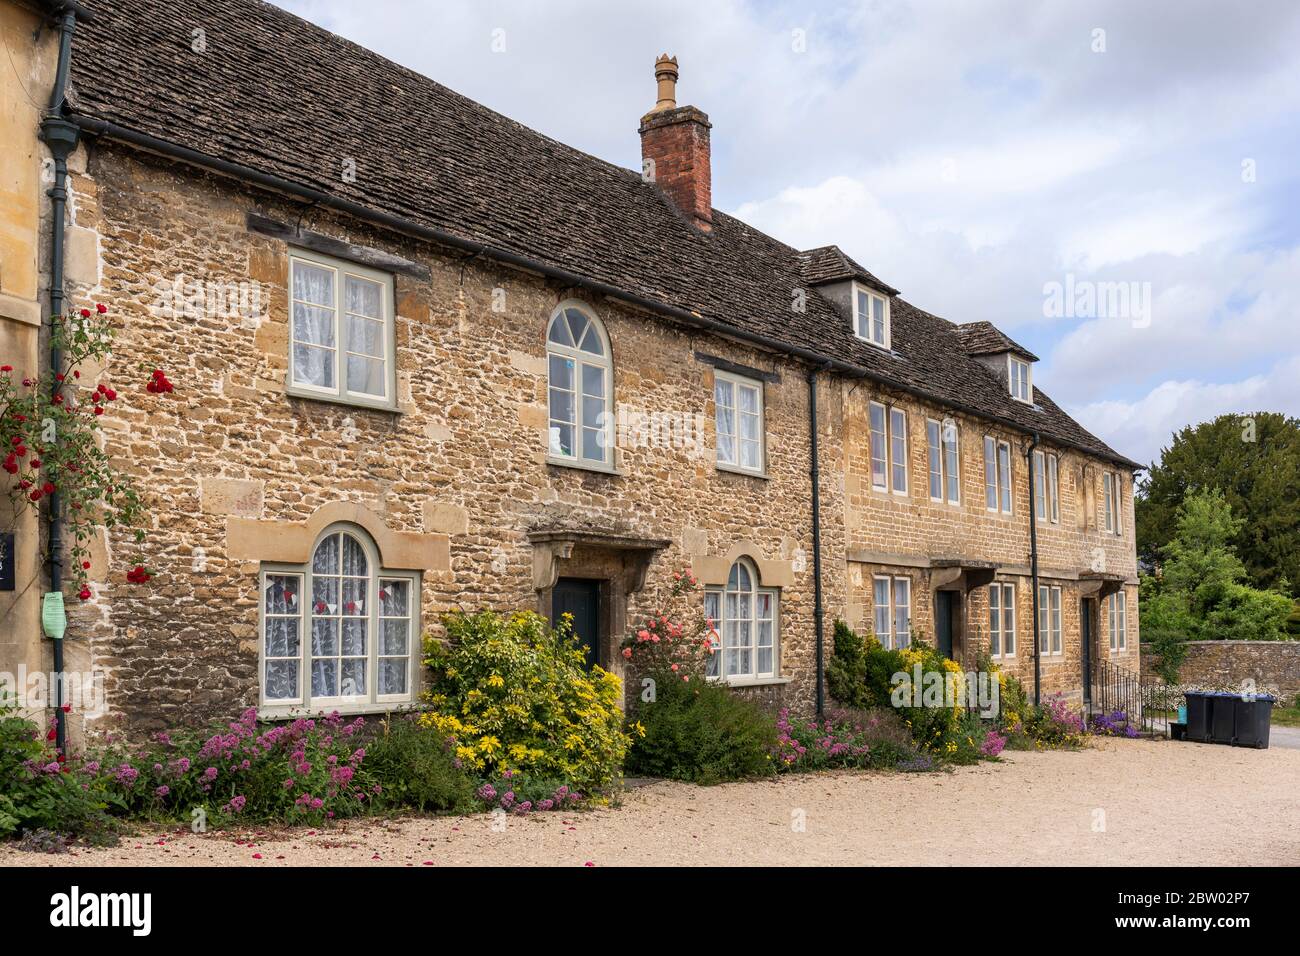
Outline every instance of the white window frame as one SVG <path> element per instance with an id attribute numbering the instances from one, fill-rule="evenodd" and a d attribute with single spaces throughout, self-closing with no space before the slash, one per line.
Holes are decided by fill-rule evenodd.
<path id="1" fill-rule="evenodd" d="M 930 501 L 960 506 L 960 440 L 959 427 L 953 419 L 949 418 L 942 421 L 928 417 L 926 421 L 927 443 L 927 455 Z M 934 495 L 934 486 L 936 479 L 939 484 L 939 496 Z"/>
<path id="2" fill-rule="evenodd" d="M 911 645 L 912 601 L 912 580 L 910 576 L 902 575 L 874 574 L 872 578 L 873 624 L 873 633 L 884 649 L 900 649 Z M 887 600 L 882 603 L 876 593 L 877 584 L 884 584 Z M 899 617 L 901 611 L 903 615 L 901 628 Z"/>
<path id="3" fill-rule="evenodd" d="M 909 471 L 909 435 L 907 409 L 901 406 L 891 405 L 872 400 L 868 402 L 869 456 L 871 486 L 873 490 L 904 496 L 908 495 Z M 883 464 L 883 481 L 877 481 L 876 462 Z M 895 467 L 901 468 L 902 479 L 901 486 L 895 480 Z M 883 457 L 877 456 L 877 438 L 883 442 Z M 882 427 L 878 429 L 872 415 L 879 411 Z M 897 425 L 896 416 L 900 416 L 902 420 L 901 431 Z M 901 441 L 901 449 L 895 446 Z"/>
<path id="4" fill-rule="evenodd" d="M 1002 659 L 1016 658 L 1016 616 L 1015 587 L 1014 583 L 994 582 L 988 585 L 990 642 L 990 657 Z M 1010 628 L 1006 628 L 1006 611 L 1009 605 L 1011 613 Z M 997 616 L 995 625 L 994 612 Z"/>
<path id="5" fill-rule="evenodd" d="M 1060 519 L 1059 498 L 1059 465 L 1058 456 L 1054 453 L 1048 453 L 1047 458 L 1048 468 L 1047 472 L 1050 521 L 1054 524 L 1059 524 Z"/>
<path id="6" fill-rule="evenodd" d="M 1054 524 L 1059 523 L 1059 472 L 1057 455 L 1040 450 L 1035 450 L 1034 454 L 1035 470 L 1035 515 L 1038 520 Z"/>
<path id="7" fill-rule="evenodd" d="M 1062 619 L 1062 589 L 1058 586 L 1040 585 L 1038 602 L 1039 620 L 1039 645 L 1040 655 L 1049 656 L 1063 656 Z"/>
<path id="8" fill-rule="evenodd" d="M 565 300 L 552 309 L 544 330 L 547 368 L 547 386 L 546 397 L 547 427 L 546 431 L 547 461 L 552 464 L 603 471 L 613 471 L 615 438 L 614 427 L 614 361 L 611 342 L 603 322 L 591 307 L 580 300 Z M 579 343 L 569 346 L 551 341 L 551 329 L 556 322 L 562 319 L 568 310 L 576 310 L 582 313 L 594 329 L 602 346 L 603 354 L 599 355 L 579 349 Z M 586 397 L 583 387 L 583 367 L 601 368 L 603 377 L 604 407 L 597 429 L 585 425 L 583 402 Z M 574 420 L 567 422 L 552 416 L 552 391 L 572 393 Z M 572 378 L 571 389 L 553 383 L 552 358 L 569 362 Z M 565 454 L 556 441 L 554 424 L 569 425 L 573 430 L 573 454 Z M 602 456 L 598 459 L 585 456 L 585 433 L 588 429 L 598 431 L 603 437 L 597 439 Z"/>
<path id="9" fill-rule="evenodd" d="M 1032 371 L 1031 363 L 1008 352 L 1007 357 L 1008 386 L 1012 398 L 1021 402 L 1032 405 L 1033 401 Z M 1018 369 L 1021 374 L 1015 375 Z"/>
<path id="10" fill-rule="evenodd" d="M 1127 644 L 1127 625 L 1126 592 L 1122 590 L 1110 595 L 1108 602 L 1108 612 L 1109 646 L 1111 651 L 1122 652 L 1126 650 Z"/>
<path id="11" fill-rule="evenodd" d="M 747 558 L 741 557 L 729 568 L 727 584 L 705 588 L 703 598 L 706 617 L 712 622 L 708 636 L 715 649 L 708 664 L 707 679 L 726 684 L 737 685 L 779 681 L 781 668 L 780 655 L 780 588 L 763 587 L 755 563 Z M 727 593 L 748 594 L 751 599 L 750 618 L 737 618 L 737 622 L 748 624 L 748 642 L 736 648 L 750 650 L 751 669 L 746 673 L 726 674 L 725 652 Z M 772 665 L 770 670 L 759 670 L 760 624 L 771 621 L 771 636 Z M 731 572 L 738 565 L 743 566 L 750 577 L 751 588 L 747 591 L 730 592 Z M 770 617 L 759 617 L 760 595 L 769 598 Z"/>
<path id="12" fill-rule="evenodd" d="M 1122 521 L 1122 483 L 1117 472 L 1105 471 L 1103 475 L 1104 526 L 1106 532 L 1121 537 L 1123 532 Z"/>
<path id="13" fill-rule="evenodd" d="M 330 712 L 367 713 L 416 706 L 420 699 L 419 672 L 421 629 L 421 577 L 417 572 L 388 570 L 380 565 L 378 550 L 364 529 L 345 523 L 337 523 L 326 528 L 313 543 L 305 564 L 266 562 L 261 565 L 258 576 L 259 651 L 258 656 L 259 714 L 270 717 L 307 712 Z M 367 694 L 354 696 L 312 697 L 311 692 L 312 654 L 313 578 L 312 565 L 317 549 L 325 539 L 343 533 L 359 541 L 367 560 L 366 615 L 367 652 L 366 656 Z M 398 694 L 379 694 L 380 633 L 383 620 L 408 620 L 406 692 Z M 267 653 L 267 621 L 276 618 L 289 618 L 298 620 L 298 654 L 295 658 L 269 657 Z M 298 696 L 294 698 L 267 698 L 266 661 L 276 659 L 296 659 Z M 272 577 L 290 577 L 298 584 L 297 614 L 267 614 L 265 596 Z M 408 614 L 398 618 L 381 615 L 382 605 L 378 593 L 385 583 L 402 580 L 408 588 Z M 336 639 L 342 641 L 341 630 Z"/>
<path id="14" fill-rule="evenodd" d="M 341 402 L 352 405 L 389 410 L 396 409 L 396 369 L 394 280 L 392 275 L 351 262 L 301 249 L 291 249 L 287 293 L 289 308 L 287 393 L 299 397 Z M 345 356 L 349 354 L 345 323 L 345 280 L 349 275 L 381 286 L 381 302 L 384 345 L 383 350 L 385 395 L 380 396 L 348 389 Z M 298 343 L 294 313 L 296 304 L 333 310 L 333 387 L 318 385 L 298 379 L 294 348 Z M 329 270 L 333 277 L 333 306 L 322 306 L 295 298 L 294 272 L 302 265 Z"/>
<path id="15" fill-rule="evenodd" d="M 755 379 L 721 370 L 714 369 L 715 385 L 714 391 L 715 411 L 715 458 L 717 467 L 723 470 L 733 470 L 751 474 L 764 474 L 766 470 L 766 452 L 765 399 L 763 382 Z M 743 457 L 740 453 L 741 431 L 740 420 L 743 413 L 739 406 L 739 396 L 742 389 L 752 390 L 757 396 L 758 461 L 756 466 L 746 466 L 740 462 Z M 726 461 L 723 456 L 723 442 L 717 438 L 722 434 L 717 382 L 730 383 L 734 403 L 732 407 L 735 434 L 731 434 L 734 461 Z"/>
<path id="16" fill-rule="evenodd" d="M 984 435 L 986 509 L 989 513 L 1014 514 L 1014 497 L 1012 493 L 1013 478 L 1011 452 L 1009 442 Z M 988 494 L 991 489 L 994 493 L 995 507 L 988 507 Z M 1006 465 L 1004 476 L 1003 469 L 1004 460 Z M 988 481 L 991 474 L 994 482 Z"/>
<path id="17" fill-rule="evenodd" d="M 854 335 L 859 339 L 889 351 L 891 346 L 890 298 L 858 282 L 853 282 L 851 288 L 851 303 Z M 867 306 L 870 311 L 875 301 L 883 302 L 882 317 L 882 334 L 877 338 L 872 315 L 867 316 L 867 334 L 863 335 L 862 324 L 863 317 L 860 308 L 860 296 L 867 297 Z"/>
<path id="18" fill-rule="evenodd" d="M 909 452 L 908 418 L 906 409 L 890 405 L 888 420 L 889 482 L 891 493 L 904 496 L 908 494 L 909 463 L 908 458 Z M 897 418 L 901 418 L 901 450 L 899 447 L 900 437 L 897 433 L 899 426 Z M 897 479 L 900 472 L 902 477 L 901 488 Z"/>

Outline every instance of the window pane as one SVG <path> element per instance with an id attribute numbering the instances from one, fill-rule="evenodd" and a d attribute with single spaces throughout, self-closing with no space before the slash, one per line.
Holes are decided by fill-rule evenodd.
<path id="1" fill-rule="evenodd" d="M 910 579 L 904 578 L 895 578 L 893 583 L 895 647 L 903 647 L 910 645 Z"/>
<path id="2" fill-rule="evenodd" d="M 297 660 L 266 660 L 265 665 L 265 697 L 269 700 L 297 700 L 301 698 L 298 689 L 298 672 L 299 664 Z"/>
<path id="3" fill-rule="evenodd" d="M 604 424 L 603 417 L 605 410 L 605 401 L 601 398 L 584 395 L 582 402 L 584 427 L 589 428 L 602 429 Z"/>
<path id="4" fill-rule="evenodd" d="M 366 694 L 366 663 L 365 659 L 346 658 L 341 661 L 341 669 L 342 673 L 340 686 L 341 696 L 360 696 Z"/>
<path id="5" fill-rule="evenodd" d="M 769 647 L 765 648 L 761 647 L 757 651 L 756 657 L 757 661 L 756 672 L 758 676 L 765 676 L 774 674 L 774 669 L 773 665 L 774 657 L 773 649 Z"/>
<path id="6" fill-rule="evenodd" d="M 384 332 L 384 324 L 380 321 L 348 315 L 346 319 L 347 331 L 347 349 L 351 352 L 382 359 L 385 351 Z"/>
<path id="7" fill-rule="evenodd" d="M 574 344 L 581 342 L 587 328 L 588 323 L 588 319 L 580 310 L 571 308 L 565 311 L 565 316 L 571 335 L 571 339 Z"/>
<path id="8" fill-rule="evenodd" d="M 874 634 L 884 647 L 888 648 L 892 646 L 891 635 L 890 582 L 888 578 L 875 578 L 873 583 L 874 621 Z"/>
<path id="9" fill-rule="evenodd" d="M 1003 587 L 1002 606 L 1003 619 L 1002 624 L 1005 652 L 1011 655 L 1015 650 L 1015 618 L 1014 591 L 1012 587 L 1008 585 Z"/>
<path id="10" fill-rule="evenodd" d="M 959 486 L 960 469 L 959 464 L 958 433 L 955 422 L 945 421 L 943 426 L 944 468 L 946 476 L 947 490 L 947 501 L 955 503 L 960 501 Z"/>
<path id="11" fill-rule="evenodd" d="M 738 389 L 739 406 L 741 412 L 757 416 L 760 404 L 758 389 L 752 386 L 740 385 Z"/>
<path id="12" fill-rule="evenodd" d="M 873 340 L 877 343 L 883 345 L 885 341 L 884 310 L 884 300 L 877 297 L 872 297 L 872 316 Z"/>
<path id="13" fill-rule="evenodd" d="M 338 685 L 337 660 L 318 660 L 312 661 L 311 697 L 331 697 L 338 696 Z"/>
<path id="14" fill-rule="evenodd" d="M 1040 452 L 1034 451 L 1034 487 L 1036 518 L 1045 520 L 1047 516 L 1045 484 L 1046 477 L 1044 473 L 1045 469 L 1044 455 Z"/>
<path id="15" fill-rule="evenodd" d="M 996 479 L 995 446 L 992 439 L 986 438 L 985 443 L 986 500 L 986 507 L 990 510 L 996 510 L 998 506 L 998 499 L 996 487 Z"/>
<path id="16" fill-rule="evenodd" d="M 313 616 L 311 650 L 312 655 L 326 657 L 338 655 L 338 628 L 339 622 L 337 618 Z"/>
<path id="17" fill-rule="evenodd" d="M 334 350 L 301 344 L 295 342 L 293 346 L 294 382 L 325 388 L 333 388 L 335 384 L 335 355 Z"/>
<path id="18" fill-rule="evenodd" d="M 557 424 L 553 422 L 550 427 L 550 437 L 549 442 L 550 454 L 560 457 L 574 457 L 573 426 L 566 424 Z"/>
<path id="19" fill-rule="evenodd" d="M 1012 496 L 1010 474 L 1010 454 L 1009 447 L 1003 443 L 998 445 L 998 479 L 1002 510 L 1008 513 L 1012 512 Z"/>
<path id="20" fill-rule="evenodd" d="M 886 488 L 886 437 L 885 410 L 883 406 L 872 404 L 870 408 L 871 448 L 871 471 L 873 487 Z"/>
<path id="21" fill-rule="evenodd" d="M 761 469 L 761 445 L 755 441 L 741 439 L 740 444 L 741 456 L 740 465 L 745 468 L 756 470 Z"/>
<path id="22" fill-rule="evenodd" d="M 718 463 L 733 465 L 737 464 L 735 448 L 735 440 L 732 436 L 719 433 L 717 444 L 717 459 Z"/>
<path id="23" fill-rule="evenodd" d="M 298 596 L 299 582 L 297 576 L 283 575 L 267 575 L 264 596 L 264 610 L 266 614 L 285 615 L 298 613 Z"/>
<path id="24" fill-rule="evenodd" d="M 553 422 L 573 423 L 575 415 L 575 402 L 574 393 L 553 387 L 550 391 L 550 417 Z"/>
<path id="25" fill-rule="evenodd" d="M 321 541 L 314 553 L 312 571 L 318 574 L 337 574 L 339 566 L 339 535 L 331 535 Z"/>
<path id="26" fill-rule="evenodd" d="M 381 622 L 382 626 L 380 637 L 379 654 L 387 656 L 405 656 L 408 652 L 409 621 L 401 619 L 388 619 Z"/>
<path id="27" fill-rule="evenodd" d="M 549 358 L 549 383 L 551 387 L 571 391 L 575 388 L 573 378 L 574 364 L 573 360 L 552 354 Z"/>
<path id="28" fill-rule="evenodd" d="M 368 562 L 365 550 L 358 539 L 349 534 L 341 534 L 343 550 L 342 574 L 352 576 L 363 576 L 368 575 Z"/>
<path id="29" fill-rule="evenodd" d="M 345 278 L 345 311 L 375 319 L 381 319 L 383 315 L 382 306 L 382 287 L 379 283 L 348 274 Z"/>
<path id="30" fill-rule="evenodd" d="M 385 365 L 384 360 L 354 355 L 347 355 L 347 389 L 352 392 L 383 397 L 386 393 L 385 374 Z"/>
<path id="31" fill-rule="evenodd" d="M 1058 460 L 1055 455 L 1049 455 L 1048 460 L 1048 489 L 1050 513 L 1050 520 L 1056 523 L 1059 519 L 1059 489 Z"/>
<path id="32" fill-rule="evenodd" d="M 295 618 L 267 618 L 265 628 L 265 653 L 266 657 L 287 658 L 296 658 L 299 653 L 299 620 Z"/>
<path id="33" fill-rule="evenodd" d="M 601 366 L 582 363 L 582 389 L 583 395 L 603 399 L 605 395 L 605 369 Z"/>
<path id="34" fill-rule="evenodd" d="M 938 422 L 927 421 L 927 444 L 929 479 L 929 491 L 931 498 L 941 498 L 943 493 L 942 461 L 941 457 L 940 438 L 941 430 Z"/>
<path id="35" fill-rule="evenodd" d="M 295 303 L 293 309 L 293 338 L 296 342 L 333 348 L 334 343 L 335 314 L 332 310 Z"/>
<path id="36" fill-rule="evenodd" d="M 760 420 L 758 415 L 750 413 L 746 413 L 742 411 L 739 420 L 741 428 L 740 433 L 742 438 L 756 442 L 759 438 L 760 427 L 759 426 Z"/>
<path id="37" fill-rule="evenodd" d="M 409 582 L 402 579 L 381 580 L 379 593 L 380 603 L 380 612 L 382 616 L 397 617 L 403 617 L 409 615 Z"/>
<path id="38" fill-rule="evenodd" d="M 333 270 L 298 260 L 293 260 L 293 298 L 308 303 L 329 307 L 334 307 L 334 274 Z"/>
<path id="39" fill-rule="evenodd" d="M 361 656 L 366 654 L 366 626 L 368 622 L 365 618 L 346 618 L 341 621 L 342 629 L 341 654 L 348 656 Z"/>
<path id="40" fill-rule="evenodd" d="M 906 454 L 906 415 L 901 409 L 891 409 L 890 416 L 890 429 L 892 480 L 892 486 L 894 491 L 906 491 L 907 487 Z"/>
<path id="41" fill-rule="evenodd" d="M 858 327 L 857 332 L 860 337 L 869 339 L 871 335 L 870 326 L 870 301 L 866 291 L 858 290 L 857 295 L 857 319 Z"/>
<path id="42" fill-rule="evenodd" d="M 584 427 L 582 431 L 583 439 L 583 459 L 600 462 L 606 461 L 605 449 L 606 445 L 605 431 L 601 428 Z"/>
<path id="43" fill-rule="evenodd" d="M 408 660 L 404 658 L 384 658 L 379 660 L 379 681 L 378 694 L 383 695 L 406 694 L 407 684 Z"/>
<path id="44" fill-rule="evenodd" d="M 586 331 L 579 345 L 580 350 L 597 355 L 603 355 L 604 351 L 600 336 L 594 324 L 589 323 Z"/>

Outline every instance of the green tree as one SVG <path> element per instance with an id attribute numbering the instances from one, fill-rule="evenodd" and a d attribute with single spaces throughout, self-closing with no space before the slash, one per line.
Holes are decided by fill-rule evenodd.
<path id="1" fill-rule="evenodd" d="M 1234 517 L 1225 496 L 1217 491 L 1192 493 L 1177 510 L 1174 536 L 1158 554 L 1159 574 L 1140 576 L 1140 603 L 1143 637 L 1162 659 L 1157 671 L 1169 682 L 1177 681 L 1177 670 L 1185 655 L 1185 640 L 1277 640 L 1287 638 L 1286 624 L 1293 607 L 1290 597 L 1275 590 L 1255 588 L 1246 583 L 1248 572 L 1232 543 L 1241 530 L 1242 520 Z"/>
<path id="2" fill-rule="evenodd" d="M 1300 420 L 1272 411 L 1226 416 L 1180 430 L 1141 482 L 1135 504 L 1139 555 L 1150 564 L 1159 561 L 1176 534 L 1180 508 L 1190 495 L 1219 490 L 1238 521 L 1230 540 L 1245 569 L 1248 583 L 1257 588 L 1278 589 L 1300 598 Z"/>

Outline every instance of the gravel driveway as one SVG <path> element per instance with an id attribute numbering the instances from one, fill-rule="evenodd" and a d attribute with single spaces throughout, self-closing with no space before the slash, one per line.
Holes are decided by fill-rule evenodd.
<path id="1" fill-rule="evenodd" d="M 112 849 L 49 857 L 0 848 L 0 865 L 290 866 L 302 864 L 359 866 L 564 865 L 1111 864 L 1181 865 L 1290 864 L 1300 861 L 1300 750 L 1251 750 L 1189 743 L 1102 740 L 1079 752 L 1006 753 L 1002 764 L 962 768 L 950 774 L 830 773 L 704 788 L 660 781 L 630 790 L 616 809 L 509 819 L 500 833 L 487 815 L 348 824 L 321 831 L 233 835 L 150 832 Z"/>

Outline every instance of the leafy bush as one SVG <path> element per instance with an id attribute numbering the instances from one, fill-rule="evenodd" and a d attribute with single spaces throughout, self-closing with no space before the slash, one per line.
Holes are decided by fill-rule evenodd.
<path id="1" fill-rule="evenodd" d="M 423 812 L 451 812 L 465 809 L 472 805 L 473 784 L 456 757 L 452 740 L 432 729 L 420 727 L 414 714 L 388 717 L 379 724 L 373 736 L 364 742 L 366 770 L 383 788 L 377 800 L 384 806 L 405 808 Z"/>
<path id="2" fill-rule="evenodd" d="M 598 667 L 587 670 L 584 654 L 566 623 L 553 630 L 542 617 L 529 611 L 503 616 L 486 610 L 473 615 L 456 612 L 444 618 L 448 642 L 426 639 L 426 663 L 431 669 L 430 711 L 421 716 L 421 723 L 455 738 L 455 754 L 469 771 L 486 778 L 506 770 L 521 771 L 525 776 L 561 780 L 590 796 L 607 791 L 618 776 L 629 741 L 622 728 L 623 716 L 618 705 L 622 687 L 617 677 Z"/>
<path id="3" fill-rule="evenodd" d="M 775 756 L 778 770 L 800 772 L 842 767 L 861 768 L 890 768 L 914 759 L 919 755 L 909 733 L 896 714 L 890 711 L 864 711 L 847 709 L 832 711 L 821 722 L 814 718 L 791 718 L 787 710 L 782 711 L 777 721 L 778 741 Z"/>
<path id="4" fill-rule="evenodd" d="M 705 679 L 709 662 L 715 653 L 716 632 L 713 621 L 707 619 L 689 597 L 698 587 L 695 576 L 688 570 L 674 574 L 674 581 L 664 607 L 654 614 L 649 615 L 642 624 L 626 636 L 621 645 L 621 654 L 639 676 L 656 676 L 661 680 L 675 677 L 685 683 Z"/>
<path id="5" fill-rule="evenodd" d="M 632 715 L 633 743 L 626 762 L 629 772 L 711 785 L 720 782 L 768 775 L 774 772 L 772 754 L 777 746 L 776 725 L 770 716 L 755 703 L 734 693 L 723 685 L 704 681 L 684 682 L 670 677 L 656 681 L 653 700 L 639 702 Z"/>
<path id="6" fill-rule="evenodd" d="M 1078 747 L 1084 743 L 1087 735 L 1087 729 L 1082 717 L 1071 709 L 1061 694 L 1049 695 L 1042 707 L 1030 706 L 1026 711 L 1019 730 L 1019 742 L 1022 747 L 1028 745 L 1036 748 L 1049 747 Z M 1017 736 L 1013 736 L 1013 742 L 1017 742 Z"/>
<path id="7" fill-rule="evenodd" d="M 370 769 L 362 736 L 364 717 L 346 723 L 337 713 L 321 718 L 302 718 L 282 725 L 258 725 L 254 707 L 214 733 L 185 730 L 157 734 L 143 747 L 113 746 L 78 769 L 120 814 L 145 818 L 188 819 L 200 807 L 207 822 L 219 825 L 241 819 L 295 823 L 315 823 L 360 815 L 384 804 L 384 783 Z"/>
<path id="8" fill-rule="evenodd" d="M 583 800 L 583 794 L 562 782 L 551 779 L 531 778 L 507 769 L 496 780 L 484 782 L 474 793 L 479 805 L 484 810 L 501 810 L 521 815 L 537 812 L 556 811 L 575 806 Z"/>
<path id="9" fill-rule="evenodd" d="M 106 811 L 106 803 L 92 792 L 87 782 L 68 772 L 68 765 L 50 748 L 47 737 L 34 722 L 19 715 L 9 699 L 0 696 L 0 839 L 24 835 L 37 845 L 60 849 L 71 839 L 103 844 L 115 841 L 117 827 Z"/>

